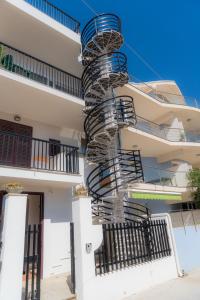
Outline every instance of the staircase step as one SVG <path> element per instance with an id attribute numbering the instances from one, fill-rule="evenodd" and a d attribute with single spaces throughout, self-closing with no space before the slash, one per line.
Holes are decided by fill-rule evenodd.
<path id="1" fill-rule="evenodd" d="M 76 300 L 76 295 L 73 295 L 69 297 L 64 300 Z"/>

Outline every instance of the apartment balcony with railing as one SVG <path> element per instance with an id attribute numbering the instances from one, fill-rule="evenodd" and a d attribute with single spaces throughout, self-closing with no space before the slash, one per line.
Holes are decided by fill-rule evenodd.
<path id="1" fill-rule="evenodd" d="M 81 65 L 78 61 L 78 56 L 80 55 L 81 47 L 79 30 L 80 26 L 79 22 L 68 14 L 47 0 L 2 0 L 0 3 L 0 28 L 2 29 L 0 32 L 0 41 L 15 48 L 20 50 L 25 53 L 29 53 L 33 57 L 39 59 L 66 72 L 72 73 L 76 76 L 81 76 L 82 70 Z"/>
<path id="2" fill-rule="evenodd" d="M 11 132 L 0 131 L 0 165 L 2 166 L 13 167 L 23 169 L 30 169 L 36 171 L 44 171 L 52 173 L 58 173 L 75 175 L 79 175 L 79 152 L 77 147 L 72 146 L 63 144 L 58 141 L 52 140 L 45 140 L 19 134 L 9 133 Z"/>
<path id="3" fill-rule="evenodd" d="M 3 43 L 0 43 L 0 68 L 7 71 L 14 73 L 17 75 L 22 76 L 28 79 L 47 86 L 57 90 L 77 97 L 82 99 L 81 79 L 69 73 L 36 58 Z"/>
<path id="4" fill-rule="evenodd" d="M 187 106 L 196 108 L 200 108 L 200 100 L 194 97 L 188 96 L 182 94 L 179 88 L 174 81 L 157 81 L 153 82 L 131 82 L 130 85 L 143 92 L 150 96 L 161 103 L 169 104 L 173 104 L 183 106 Z"/>
<path id="5" fill-rule="evenodd" d="M 64 26 L 70 29 L 76 33 L 79 33 L 80 31 L 80 22 L 68 14 L 68 13 L 49 2 L 50 1 L 44 0 L 23 0 L 39 10 L 47 15 L 56 21 L 60 23 Z"/>
<path id="6" fill-rule="evenodd" d="M 150 184 L 163 186 L 174 187 L 183 188 L 187 188 L 189 185 L 188 176 L 189 168 L 187 173 L 187 171 L 171 171 L 173 170 L 159 168 L 151 165 L 143 164 L 144 182 Z"/>
<path id="7" fill-rule="evenodd" d="M 152 135 L 166 140 L 172 142 L 177 142 L 196 143 L 200 143 L 200 132 L 195 131 L 188 131 L 184 129 L 178 128 L 173 128 L 161 125 L 155 123 L 145 119 L 139 116 L 137 116 L 137 120 L 136 129 L 138 129 Z"/>

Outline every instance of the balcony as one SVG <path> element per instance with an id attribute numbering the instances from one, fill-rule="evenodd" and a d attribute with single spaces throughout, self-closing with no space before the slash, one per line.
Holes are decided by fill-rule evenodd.
<path id="1" fill-rule="evenodd" d="M 16 134 L 0 131 L 0 165 L 25 169 L 30 169 L 39 171 L 56 172 L 77 175 L 79 174 L 79 157 L 78 148 L 71 146 L 62 144 L 58 142 L 44 140 Z"/>
<path id="2" fill-rule="evenodd" d="M 70 94 L 79 98 L 82 98 L 81 79 L 73 75 L 51 65 L 40 60 L 25 53 L 3 43 L 0 43 L 0 68 L 5 70 L 27 78 L 36 82 L 47 86 L 60 91 L 66 93 Z"/>
<path id="3" fill-rule="evenodd" d="M 182 94 L 179 88 L 174 81 L 156 81 L 154 82 L 148 82 L 150 83 L 142 82 L 137 83 L 135 82 L 131 82 L 130 85 L 139 90 L 145 93 L 153 98 L 158 101 L 165 104 L 173 104 L 183 106 L 187 106 L 196 108 L 200 109 L 200 100 L 196 98 L 188 96 L 182 95 Z"/>
<path id="4" fill-rule="evenodd" d="M 187 175 L 189 171 L 188 169 L 188 172 L 182 171 L 173 171 L 166 169 L 160 169 L 153 166 L 151 166 L 143 164 L 144 180 L 145 183 L 163 186 L 174 187 L 183 188 L 187 188 L 189 185 L 188 179 Z"/>
<path id="5" fill-rule="evenodd" d="M 128 189 L 130 194 L 135 193 L 134 195 L 137 199 L 156 200 L 163 200 L 172 203 L 180 202 L 181 200 L 185 201 L 190 199 L 190 186 L 187 175 L 189 173 L 186 171 L 175 171 L 168 169 L 163 169 L 156 167 L 152 165 L 147 165 L 143 163 L 142 166 L 143 166 L 144 182 L 139 181 L 128 185 Z"/>
<path id="6" fill-rule="evenodd" d="M 160 125 L 145 119 L 141 117 L 137 116 L 137 121 L 136 128 L 147 133 L 166 140 L 170 142 L 179 142 L 200 143 L 200 132 L 194 131 L 187 131 L 183 129 L 179 128 L 172 128 L 165 126 Z"/>
<path id="7" fill-rule="evenodd" d="M 50 5 L 44 0 L 37 0 L 32 1 L 28 0 L 2 0 L 0 3 L 0 28 L 4 30 L 0 30 L 0 41 L 2 41 L 6 44 L 11 46 L 52 65 L 67 72 L 71 73 L 80 78 L 82 71 L 82 67 L 77 58 L 80 54 L 81 49 L 80 34 L 76 32 L 78 27 L 75 20 L 68 17 Z"/>
<path id="8" fill-rule="evenodd" d="M 39 10 L 55 20 L 60 23 L 64 26 L 70 29 L 76 33 L 79 33 L 80 31 L 80 23 L 75 19 L 69 15 L 64 11 L 54 5 L 48 1 L 44 0 L 23 0 Z"/>

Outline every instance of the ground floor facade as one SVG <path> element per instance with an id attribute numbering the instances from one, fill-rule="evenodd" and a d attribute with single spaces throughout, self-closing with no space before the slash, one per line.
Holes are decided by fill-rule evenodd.
<path id="1" fill-rule="evenodd" d="M 65 293 L 73 292 L 73 287 L 79 300 L 94 299 L 98 290 L 99 299 L 122 299 L 127 296 L 179 276 L 193 269 L 198 266 L 198 250 L 200 245 L 199 226 L 197 220 L 199 215 L 190 218 L 191 223 L 186 215 L 175 215 L 169 212 L 169 205 L 163 202 L 153 201 L 148 203 L 152 210 L 151 239 L 149 240 L 148 229 L 135 223 L 133 225 L 127 224 L 105 226 L 92 224 L 92 218 L 91 199 L 87 197 L 75 197 L 71 187 L 30 184 L 24 183 L 22 194 L 7 194 L 2 189 L 1 196 L 2 209 L 1 226 L 1 242 L 2 240 L 0 287 L 10 297 L 2 280 L 3 276 L 18 275 L 22 285 L 18 285 L 19 293 L 23 293 L 23 299 L 41 299 L 46 300 L 49 296 L 48 291 L 55 295 L 57 289 Z M 13 259 L 18 261 L 18 269 L 14 271 L 4 267 L 5 260 L 7 263 Z M 15 246 L 16 252 L 9 252 L 8 248 Z M 15 294 L 13 300 L 19 300 L 19 294 Z M 66 290 L 70 287 L 71 291 Z"/>

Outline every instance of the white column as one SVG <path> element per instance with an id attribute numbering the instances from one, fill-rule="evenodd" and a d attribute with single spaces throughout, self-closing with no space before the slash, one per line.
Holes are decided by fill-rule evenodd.
<path id="1" fill-rule="evenodd" d="M 76 286 L 76 290 L 77 300 L 88 300 L 89 298 L 88 291 L 92 289 L 88 287 L 95 278 L 95 271 L 94 252 L 100 245 L 102 241 L 102 225 L 92 225 L 92 217 L 91 202 L 91 198 L 87 197 L 78 197 L 73 200 L 72 207 L 73 218 L 74 226 L 74 233 L 75 255 L 75 268 Z M 91 244 L 91 250 L 89 253 L 85 248 Z"/>
<path id="2" fill-rule="evenodd" d="M 27 195 L 23 194 L 7 194 L 3 200 L 3 216 L 2 220 L 3 224 L 2 239 L 2 248 L 0 260 L 1 260 L 0 281 L 0 299 L 5 300 L 21 300 L 22 294 L 22 275 L 23 271 L 24 251 L 25 231 L 26 215 Z"/>

